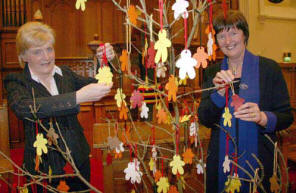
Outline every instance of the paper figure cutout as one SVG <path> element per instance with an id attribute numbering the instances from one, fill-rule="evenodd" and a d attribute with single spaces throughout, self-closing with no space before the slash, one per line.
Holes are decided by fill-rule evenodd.
<path id="1" fill-rule="evenodd" d="M 210 32 L 210 28 L 209 25 L 206 29 L 206 34 L 208 34 L 207 50 L 209 58 L 209 61 L 215 61 L 216 59 L 216 52 L 217 46 L 215 42 L 214 35 L 215 37 L 215 31 L 213 28 Z"/>
<path id="2" fill-rule="evenodd" d="M 155 63 L 161 62 L 166 62 L 168 55 L 167 47 L 171 47 L 171 42 L 168 38 L 167 40 L 167 34 L 166 30 L 160 30 L 158 34 L 158 38 L 159 38 L 157 42 L 155 43 L 154 48 L 157 52 L 155 58 Z"/>
<path id="3" fill-rule="evenodd" d="M 57 187 L 58 190 L 64 192 L 68 192 L 70 188 L 66 183 L 64 180 L 60 180 L 59 185 Z"/>
<path id="4" fill-rule="evenodd" d="M 182 155 L 185 163 L 188 164 L 192 164 L 192 160 L 194 156 L 193 152 L 192 152 L 191 148 L 187 148 L 186 150 Z"/>
<path id="5" fill-rule="evenodd" d="M 181 57 L 177 60 L 176 65 L 176 67 L 180 68 L 179 71 L 179 78 L 181 79 L 185 79 L 186 75 L 188 75 L 190 79 L 194 79 L 196 75 L 194 67 L 196 66 L 197 62 L 194 58 L 191 57 L 191 51 L 187 49 L 184 49 L 181 53 Z"/>
<path id="6" fill-rule="evenodd" d="M 138 24 L 137 19 L 139 14 L 138 13 L 136 10 L 135 6 L 134 5 L 130 5 L 128 9 L 128 17 L 130 21 L 133 25 L 137 26 L 137 22 Z"/>
<path id="7" fill-rule="evenodd" d="M 148 52 L 147 67 L 148 68 L 155 68 L 155 58 L 156 52 L 154 48 L 154 43 L 155 42 L 151 41 L 147 52 Z"/>
<path id="8" fill-rule="evenodd" d="M 174 155 L 173 159 L 174 160 L 170 162 L 170 166 L 172 167 L 172 172 L 175 176 L 178 172 L 181 175 L 185 174 L 184 173 L 183 165 L 184 166 L 185 164 L 183 160 L 182 162 L 180 155 Z"/>
<path id="9" fill-rule="evenodd" d="M 176 78 L 175 79 L 174 75 L 171 75 L 169 78 L 169 82 L 165 85 L 165 89 L 168 90 L 168 101 L 171 101 L 173 99 L 174 102 L 176 102 L 176 95 L 178 91 L 178 82 Z"/>
<path id="10" fill-rule="evenodd" d="M 195 58 L 197 62 L 196 68 L 200 68 L 198 67 L 202 66 L 202 68 L 206 68 L 208 63 L 207 60 L 209 57 L 207 53 L 205 52 L 204 47 L 198 47 L 196 52 L 193 56 L 194 60 Z"/>
<path id="11" fill-rule="evenodd" d="M 156 170 L 155 174 L 154 172 L 154 181 L 157 182 L 159 181 L 162 176 L 162 174 L 159 170 Z"/>
<path id="12" fill-rule="evenodd" d="M 74 170 L 70 163 L 68 162 L 67 162 L 63 169 L 65 172 L 65 174 L 74 174 Z"/>
<path id="13" fill-rule="evenodd" d="M 51 127 L 48 131 L 47 135 L 46 135 L 48 139 L 48 145 L 52 146 L 50 145 L 54 144 L 57 145 L 57 140 L 59 137 L 58 135 L 55 131 L 53 127 Z"/>
<path id="14" fill-rule="evenodd" d="M 172 185 L 171 185 L 169 189 L 168 193 L 179 193 L 177 190 L 176 186 Z"/>
<path id="15" fill-rule="evenodd" d="M 165 113 L 164 109 L 160 108 L 162 109 L 159 109 L 156 116 L 158 119 L 158 124 L 164 123 L 168 123 L 167 122 L 168 117 L 166 111 Z"/>
<path id="16" fill-rule="evenodd" d="M 112 84 L 112 79 L 113 75 L 109 66 L 104 66 L 100 68 L 99 67 L 99 71 L 98 73 L 95 77 L 98 81 L 98 83 L 111 84 Z"/>
<path id="17" fill-rule="evenodd" d="M 189 129 L 190 129 L 189 135 L 192 136 L 196 136 L 199 129 L 198 125 L 194 122 L 193 121 L 190 125 Z"/>
<path id="18" fill-rule="evenodd" d="M 203 165 L 201 158 L 198 163 L 196 165 L 197 170 L 197 174 L 203 174 L 204 173 L 204 169 L 206 166 L 205 162 Z"/>
<path id="19" fill-rule="evenodd" d="M 241 183 L 238 177 L 238 174 L 237 174 L 233 176 L 237 178 L 228 178 L 228 179 L 225 183 L 225 192 L 230 193 L 235 193 L 236 190 L 237 193 L 240 192 Z"/>
<path id="20" fill-rule="evenodd" d="M 184 0 L 175 0 L 177 1 L 173 4 L 172 9 L 174 12 L 174 19 L 176 19 L 181 15 L 184 19 L 187 18 L 188 18 L 188 13 L 187 8 L 189 5 L 188 1 Z"/>
<path id="21" fill-rule="evenodd" d="M 180 79 L 179 81 L 179 85 L 183 85 L 186 86 L 187 84 L 187 79 L 189 78 L 187 74 L 186 77 L 184 79 Z"/>
<path id="22" fill-rule="evenodd" d="M 129 181 L 133 184 L 135 184 L 136 181 L 139 184 L 141 182 L 141 178 L 143 174 L 142 173 L 140 170 L 139 165 L 140 163 L 135 157 L 133 161 L 128 163 L 128 167 L 124 170 L 125 176 L 125 180 L 131 180 Z"/>
<path id="23" fill-rule="evenodd" d="M 20 193 L 28 193 L 29 192 L 27 187 L 26 186 L 21 188 L 20 189 Z"/>
<path id="24" fill-rule="evenodd" d="M 121 63 L 121 69 L 123 72 L 128 71 L 128 54 L 126 49 L 123 49 L 122 52 L 122 54 L 119 59 Z"/>
<path id="25" fill-rule="evenodd" d="M 155 145 L 153 145 L 152 148 L 151 153 L 152 151 L 152 158 L 155 160 L 157 160 L 157 151 Z"/>
<path id="26" fill-rule="evenodd" d="M 169 189 L 169 185 L 168 178 L 166 177 L 161 177 L 157 183 L 157 192 L 159 193 L 164 192 L 162 193 L 167 193 Z"/>
<path id="27" fill-rule="evenodd" d="M 133 109 L 137 107 L 137 105 L 140 109 L 144 100 L 144 98 L 142 94 L 141 94 L 139 90 L 134 90 L 130 99 L 131 104 L 131 108 Z"/>
<path id="28" fill-rule="evenodd" d="M 123 100 L 127 97 L 126 96 L 122 91 L 122 88 L 118 88 L 117 91 L 116 95 L 114 97 L 116 101 L 117 106 L 120 107 L 121 107 L 122 102 L 124 102 L 126 104 L 125 100 Z"/>
<path id="29" fill-rule="evenodd" d="M 226 155 L 223 163 L 223 172 L 225 173 L 230 172 L 230 162 L 229 157 L 230 156 Z"/>
<path id="30" fill-rule="evenodd" d="M 42 154 L 42 152 L 46 154 L 48 151 L 46 144 L 47 144 L 47 139 L 44 138 L 42 133 L 38 133 L 36 137 L 36 141 L 34 142 L 33 147 L 35 147 L 37 149 L 36 152 L 38 156 L 41 156 Z"/>
<path id="31" fill-rule="evenodd" d="M 122 121 L 123 118 L 123 120 L 127 120 L 128 117 L 127 112 L 128 114 L 128 109 L 125 102 L 122 102 L 122 104 L 120 108 L 119 109 L 120 112 L 119 117 Z"/>
<path id="32" fill-rule="evenodd" d="M 141 112 L 140 117 L 143 118 L 148 119 L 148 115 L 149 109 L 144 101 L 141 108 Z"/>
<path id="33" fill-rule="evenodd" d="M 123 145 L 125 145 L 121 142 L 119 146 L 115 148 L 116 153 L 124 152 L 124 148 Z"/>
<path id="34" fill-rule="evenodd" d="M 155 171 L 156 167 L 156 166 L 155 162 L 153 158 L 150 158 L 149 165 L 150 172 L 151 171 Z"/>
<path id="35" fill-rule="evenodd" d="M 120 146 L 120 142 L 121 143 L 117 136 L 114 137 L 108 136 L 107 140 L 108 142 L 107 141 L 109 148 L 110 146 L 111 151 L 112 150 Z"/>
<path id="36" fill-rule="evenodd" d="M 159 62 L 157 65 L 157 77 L 160 78 L 160 77 L 165 78 L 167 69 L 164 63 L 163 62 Z"/>
<path id="37" fill-rule="evenodd" d="M 190 120 L 191 116 L 192 115 L 185 115 L 181 117 L 180 118 L 180 123 L 182 123 Z"/>
<path id="38" fill-rule="evenodd" d="M 245 101 L 246 100 L 240 97 L 236 94 L 235 93 L 232 97 L 232 99 L 231 106 L 234 107 L 235 111 L 237 111 L 237 110 Z"/>
<path id="39" fill-rule="evenodd" d="M 88 1 L 86 0 L 76 0 L 75 8 L 78 10 L 81 8 L 82 11 L 85 11 L 85 3 Z"/>
<path id="40" fill-rule="evenodd" d="M 278 182 L 278 179 L 276 174 L 274 173 L 272 177 L 269 179 L 270 183 L 270 191 L 272 192 L 276 192 L 274 193 L 280 192 L 281 188 Z"/>
<path id="41" fill-rule="evenodd" d="M 222 116 L 223 116 L 224 120 L 223 125 L 226 126 L 231 127 L 231 123 L 232 115 L 231 115 L 228 107 L 225 107 L 225 111 Z"/>

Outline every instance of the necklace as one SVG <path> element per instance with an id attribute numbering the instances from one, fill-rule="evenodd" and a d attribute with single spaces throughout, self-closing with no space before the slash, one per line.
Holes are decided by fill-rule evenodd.
<path id="1" fill-rule="evenodd" d="M 230 66 L 229 59 L 227 59 L 228 64 L 234 76 L 236 76 L 238 73 L 239 69 L 242 65 L 243 63 L 236 65 L 234 65 Z"/>

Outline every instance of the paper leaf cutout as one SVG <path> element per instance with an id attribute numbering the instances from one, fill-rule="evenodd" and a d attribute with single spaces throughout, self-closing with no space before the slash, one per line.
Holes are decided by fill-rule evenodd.
<path id="1" fill-rule="evenodd" d="M 176 65 L 176 67 L 180 68 L 179 71 L 179 78 L 181 79 L 185 79 L 186 75 L 188 75 L 190 79 L 194 79 L 196 75 L 194 67 L 196 66 L 197 62 L 194 58 L 191 57 L 191 51 L 187 49 L 184 49 L 181 53 L 181 57 L 177 60 Z"/>
<path id="2" fill-rule="evenodd" d="M 143 174 L 142 173 L 139 168 L 139 166 L 140 162 L 135 158 L 133 161 L 128 163 L 128 167 L 124 170 L 125 175 L 126 173 L 125 178 L 126 180 L 130 180 L 130 181 L 133 185 L 136 181 L 139 184 L 141 182 L 141 178 Z"/>
<path id="3" fill-rule="evenodd" d="M 128 109 L 126 106 L 125 102 L 124 101 L 119 109 L 120 112 L 119 117 L 121 119 L 127 120 L 128 116 L 127 117 Z"/>
<path id="4" fill-rule="evenodd" d="M 239 179 L 238 179 L 238 175 L 236 175 L 237 178 L 228 178 L 228 179 L 225 183 L 225 192 L 231 193 L 235 193 L 235 190 L 237 193 L 240 192 L 241 183 Z"/>
<path id="5" fill-rule="evenodd" d="M 237 109 L 246 101 L 244 99 L 240 97 L 236 94 L 235 93 L 232 97 L 232 99 L 231 106 L 234 107 L 235 111 L 237 111 Z"/>
<path id="6" fill-rule="evenodd" d="M 155 174 L 154 172 L 154 178 L 155 182 L 158 182 L 162 176 L 162 174 L 159 170 L 156 170 Z"/>
<path id="7" fill-rule="evenodd" d="M 182 123 L 190 120 L 191 116 L 192 115 L 185 115 L 180 118 L 180 123 Z"/>
<path id="8" fill-rule="evenodd" d="M 78 10 L 81 8 L 82 11 L 85 11 L 85 2 L 87 2 L 87 0 L 76 0 L 75 8 Z"/>
<path id="9" fill-rule="evenodd" d="M 179 193 L 177 190 L 176 186 L 172 185 L 171 185 L 169 189 L 168 193 Z"/>
<path id="10" fill-rule="evenodd" d="M 116 150 L 113 151 L 114 154 L 114 158 L 117 159 L 123 158 L 122 157 L 122 152 L 118 152 L 117 154 Z"/>
<path id="11" fill-rule="evenodd" d="M 176 101 L 176 96 L 178 89 L 178 83 L 177 79 L 173 76 L 175 75 L 171 75 L 169 78 L 169 82 L 165 85 L 165 89 L 168 90 L 168 101 L 171 101 L 172 98 L 175 103 Z"/>
<path id="12" fill-rule="evenodd" d="M 113 75 L 109 66 L 104 66 L 100 68 L 99 67 L 99 71 L 98 73 L 95 77 L 98 81 L 98 83 L 111 84 L 112 84 L 112 79 Z"/>
<path id="13" fill-rule="evenodd" d="M 148 115 L 149 109 L 144 101 L 141 108 L 141 112 L 140 116 L 141 118 L 145 118 L 148 119 Z"/>
<path id="14" fill-rule="evenodd" d="M 74 174 L 74 170 L 70 163 L 68 162 L 67 162 L 63 169 L 65 172 L 65 174 Z"/>
<path id="15" fill-rule="evenodd" d="M 28 193 L 29 192 L 27 187 L 24 187 L 20 188 L 20 193 Z"/>
<path id="16" fill-rule="evenodd" d="M 120 107 L 121 107 L 122 102 L 124 102 L 125 104 L 124 98 L 125 100 L 126 96 L 122 91 L 122 88 L 118 88 L 117 91 L 116 95 L 114 97 L 116 101 L 117 106 Z"/>
<path id="17" fill-rule="evenodd" d="M 164 63 L 163 62 L 159 62 L 157 65 L 157 77 L 160 78 L 160 77 L 165 78 L 167 69 Z"/>
<path id="18" fill-rule="evenodd" d="M 46 154 L 48 151 L 47 146 L 46 148 L 47 141 L 48 140 L 44 138 L 42 133 L 38 133 L 36 137 L 36 141 L 34 142 L 33 147 L 35 147 L 37 149 L 36 152 L 38 156 L 41 156 L 42 154 L 42 152 Z"/>
<path id="19" fill-rule="evenodd" d="M 224 120 L 223 125 L 226 126 L 231 127 L 231 123 L 232 115 L 231 115 L 228 107 L 225 107 L 225 111 L 222 116 L 223 116 Z"/>
<path id="20" fill-rule="evenodd" d="M 167 123 L 167 118 L 168 120 L 167 116 L 168 118 L 166 111 L 165 113 L 164 108 L 163 110 L 162 108 L 158 110 L 156 117 L 158 118 L 158 122 L 159 124 L 163 123 Z"/>
<path id="21" fill-rule="evenodd" d="M 180 79 L 179 81 L 179 85 L 183 85 L 186 86 L 187 84 L 187 79 L 189 78 L 187 74 L 186 77 L 184 79 Z"/>
<path id="22" fill-rule="evenodd" d="M 113 137 L 109 136 L 107 139 L 108 141 L 108 145 L 112 151 L 114 149 L 117 147 L 119 147 L 121 142 L 120 141 L 117 136 Z"/>
<path id="23" fill-rule="evenodd" d="M 154 49 L 158 51 L 157 52 L 155 58 L 155 63 L 161 62 L 165 62 L 167 60 L 168 54 L 167 48 L 170 47 L 171 47 L 171 42 L 168 38 L 167 40 L 167 34 L 166 30 L 160 30 L 158 34 L 158 40 L 155 44 Z"/>
<path id="24" fill-rule="evenodd" d="M 150 171 L 154 171 L 156 168 L 155 162 L 153 158 L 150 158 L 149 165 L 149 167 Z"/>
<path id="25" fill-rule="evenodd" d="M 191 148 L 187 148 L 186 150 L 182 155 L 185 163 L 188 164 L 192 164 L 192 160 L 194 156 L 193 152 L 192 152 Z"/>
<path id="26" fill-rule="evenodd" d="M 139 90 L 134 90 L 130 99 L 131 104 L 131 108 L 133 108 L 133 109 L 137 107 L 138 105 L 139 109 L 142 105 L 143 100 L 144 102 L 144 98 L 143 96 L 140 92 Z"/>
<path id="27" fill-rule="evenodd" d="M 198 47 L 196 52 L 193 56 L 193 58 L 197 60 L 197 63 L 196 68 L 200 68 L 198 67 L 202 66 L 202 68 L 206 68 L 208 63 L 207 60 L 209 57 L 207 53 L 205 52 L 204 47 Z"/>
<path id="28" fill-rule="evenodd" d="M 169 188 L 169 184 L 168 179 L 167 177 L 161 177 L 157 183 L 157 192 L 159 193 L 164 192 L 162 193 L 167 193 Z"/>
<path id="29" fill-rule="evenodd" d="M 188 18 L 188 13 L 187 8 L 189 5 L 188 1 L 184 0 L 175 0 L 177 1 L 173 4 L 172 9 L 174 12 L 174 19 L 177 19 L 180 15 L 184 18 Z"/>
<path id="30" fill-rule="evenodd" d="M 119 146 L 115 148 L 116 153 L 119 153 L 124 152 L 124 148 L 123 145 L 125 145 L 121 142 Z"/>
<path id="31" fill-rule="evenodd" d="M 154 43 L 155 42 L 151 41 L 147 52 L 148 52 L 147 67 L 148 68 L 155 68 L 155 60 L 154 62 L 155 58 L 156 52 L 154 48 Z"/>
<path id="32" fill-rule="evenodd" d="M 137 26 L 137 22 L 138 14 L 134 5 L 130 5 L 128 9 L 128 17 L 130 21 L 133 25 Z"/>
<path id="33" fill-rule="evenodd" d="M 196 165 L 197 170 L 197 174 L 203 174 L 204 172 L 204 167 L 206 167 L 206 166 L 205 162 L 203 165 L 201 158 L 198 163 Z"/>
<path id="34" fill-rule="evenodd" d="M 198 125 L 194 122 L 193 121 L 190 125 L 190 129 L 189 127 L 190 131 L 189 135 L 192 136 L 196 136 L 199 129 Z"/>
<path id="35" fill-rule="evenodd" d="M 185 174 L 184 173 L 183 165 L 184 166 L 185 164 L 183 160 L 182 162 L 180 155 L 174 155 L 173 159 L 174 160 L 170 162 L 170 166 L 172 167 L 172 172 L 175 176 L 178 172 L 181 175 Z"/>
<path id="36" fill-rule="evenodd" d="M 58 184 L 57 188 L 59 191 L 68 192 L 70 188 L 69 187 L 64 180 L 60 180 L 59 185 Z"/>
<path id="37" fill-rule="evenodd" d="M 35 169 L 34 167 L 35 171 L 39 171 L 40 159 L 39 161 L 40 158 L 37 154 L 35 157 Z"/>
<path id="38" fill-rule="evenodd" d="M 211 32 L 209 29 L 209 25 L 206 30 L 206 34 L 208 34 L 207 50 L 210 62 L 211 61 L 213 60 L 214 62 L 216 58 L 216 52 L 215 52 L 217 48 L 217 45 L 215 43 L 215 39 L 213 38 L 215 34 L 215 32 L 213 28 Z"/>
<path id="39" fill-rule="evenodd" d="M 119 59 L 121 63 L 121 69 L 123 72 L 128 71 L 128 55 L 127 50 L 123 49 L 125 50 L 122 50 L 122 54 Z"/>
<path id="40" fill-rule="evenodd" d="M 48 145 L 50 145 L 51 147 L 52 143 L 56 145 L 57 145 L 57 140 L 59 137 L 57 133 L 55 131 L 53 127 L 50 127 L 50 129 L 48 131 L 47 135 L 46 135 L 48 139 Z"/>
<path id="41" fill-rule="evenodd" d="M 279 184 L 277 178 L 276 174 L 272 174 L 274 175 L 269 179 L 270 183 L 270 191 L 272 192 L 276 192 L 274 193 L 280 192 L 281 189 Z"/>
<path id="42" fill-rule="evenodd" d="M 223 163 L 223 172 L 225 173 L 230 172 L 230 162 L 229 157 L 230 156 L 226 155 Z"/>

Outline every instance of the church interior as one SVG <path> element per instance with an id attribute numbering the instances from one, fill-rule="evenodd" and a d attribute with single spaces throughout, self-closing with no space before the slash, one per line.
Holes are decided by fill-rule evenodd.
<path id="1" fill-rule="evenodd" d="M 16 50 L 16 35 L 20 26 L 30 21 L 39 21 L 51 26 L 55 32 L 55 65 L 60 66 L 65 65 L 80 76 L 95 78 L 100 67 L 96 55 L 97 48 L 108 42 L 114 47 L 117 63 L 109 63 L 113 76 L 112 80 L 113 86 L 110 93 L 99 101 L 80 104 L 79 121 L 84 129 L 84 134 L 90 147 L 91 173 L 90 183 L 94 186 L 92 191 L 109 193 L 124 192 L 161 192 L 156 185 L 155 172 L 162 176 L 166 175 L 169 182 L 176 189 L 170 188 L 170 192 L 206 192 L 204 183 L 206 178 L 197 168 L 198 162 L 205 162 L 212 130 L 199 123 L 198 110 L 204 88 L 203 83 L 206 68 L 223 61 L 224 53 L 217 47 L 213 50 L 214 54 L 198 67 L 193 69 L 195 78 L 174 79 L 173 85 L 177 80 L 178 89 L 174 96 L 170 96 L 169 85 L 173 74 L 178 74 L 179 69 L 171 66 L 184 48 L 191 50 L 193 56 L 198 48 L 207 48 L 209 27 L 215 14 L 220 11 L 238 10 L 243 13 L 247 20 L 250 34 L 247 49 L 255 54 L 270 58 L 278 63 L 284 77 L 289 94 L 294 121 L 289 128 L 276 132 L 279 164 L 282 169 L 278 171 L 280 178 L 279 192 L 296 192 L 296 2 L 289 0 L 276 1 L 270 0 L 251 1 L 245 0 L 189 0 L 188 12 L 189 16 L 186 20 L 174 18 L 174 13 L 171 7 L 177 0 L 2 0 L 0 7 L 0 41 L 1 45 L 0 60 L 0 153 L 0 192 L 23 192 L 22 188 L 26 183 L 22 175 L 18 175 L 22 166 L 25 143 L 25 134 L 23 123 L 10 108 L 8 104 L 4 80 L 8 74 L 22 71 Z M 152 67 L 147 65 L 150 41 L 157 40 L 158 31 L 164 29 L 169 30 L 171 47 L 168 54 L 168 62 L 156 64 Z M 182 155 L 190 146 L 193 152 L 193 164 L 185 164 L 183 176 L 179 170 L 176 176 L 171 171 L 170 163 L 175 152 Z M 130 183 L 125 172 L 133 157 L 138 157 L 141 171 L 140 183 Z M 120 151 L 112 146 L 109 138 L 116 137 L 123 145 Z M 128 63 L 125 71 L 119 65 L 123 60 L 123 50 L 127 51 Z M 142 108 L 134 102 L 141 99 L 145 104 L 148 112 L 143 116 Z M 191 123 L 197 123 L 199 127 L 194 136 L 188 130 Z M 127 7 L 133 5 L 135 9 L 133 13 L 137 16 L 136 21 L 132 21 Z M 154 146 L 157 146 L 160 159 L 156 161 L 152 160 Z M 125 100 L 118 107 L 117 92 L 123 92 Z M 121 107 L 125 102 L 129 108 L 126 118 Z M 212 166 L 203 165 L 203 171 Z"/>

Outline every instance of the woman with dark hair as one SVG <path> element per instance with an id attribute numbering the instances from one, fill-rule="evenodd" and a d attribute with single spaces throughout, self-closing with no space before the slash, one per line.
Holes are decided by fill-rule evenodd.
<path id="1" fill-rule="evenodd" d="M 248 51 L 246 48 L 249 36 L 248 24 L 244 16 L 238 11 L 228 11 L 226 18 L 221 12 L 214 20 L 213 24 L 216 35 L 215 37 L 220 49 L 226 55 L 221 63 L 211 66 L 205 71 L 203 87 L 205 88 L 214 86 L 221 87 L 213 91 L 207 91 L 203 93 L 199 110 L 199 116 L 200 122 L 211 129 L 211 139 L 208 147 L 207 162 L 207 192 L 211 193 L 222 192 L 227 188 L 228 175 L 234 176 L 234 171 L 240 178 L 251 179 L 241 168 L 236 168 L 234 164 L 230 164 L 230 171 L 227 167 L 226 157 L 238 163 L 237 164 L 254 176 L 254 170 L 259 169 L 259 177 L 264 175 L 262 183 L 258 187 L 258 192 L 270 192 L 270 184 L 269 180 L 273 174 L 273 168 L 274 146 L 265 135 L 268 135 L 275 143 L 277 140 L 275 132 L 289 127 L 293 121 L 287 88 L 286 84 L 279 66 L 275 61 L 261 56 L 257 56 Z M 240 192 L 249 192 L 250 182 L 240 180 L 241 184 L 240 188 Z M 245 102 L 239 107 L 233 107 L 230 104 L 239 97 Z M 228 110 L 232 116 L 228 124 L 224 124 L 224 117 Z M 262 171 L 257 161 L 252 154 L 256 156 L 264 167 Z M 227 89 L 229 84 L 234 89 Z"/>

